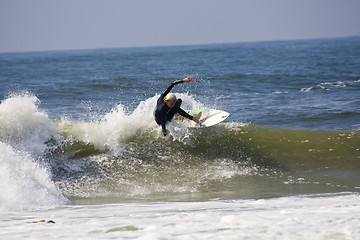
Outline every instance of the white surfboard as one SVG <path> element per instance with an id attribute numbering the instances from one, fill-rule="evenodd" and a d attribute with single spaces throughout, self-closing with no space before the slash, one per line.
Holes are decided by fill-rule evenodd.
<path id="1" fill-rule="evenodd" d="M 196 109 L 192 110 L 186 111 L 189 115 L 194 116 L 201 112 L 202 112 L 202 115 L 200 119 L 200 123 L 198 124 L 197 124 L 193 121 L 181 116 L 180 117 L 180 118 L 175 119 L 179 122 L 185 122 L 190 125 L 188 126 L 191 127 L 209 127 L 217 124 L 225 120 L 230 114 L 227 112 L 221 110 L 209 109 Z"/>

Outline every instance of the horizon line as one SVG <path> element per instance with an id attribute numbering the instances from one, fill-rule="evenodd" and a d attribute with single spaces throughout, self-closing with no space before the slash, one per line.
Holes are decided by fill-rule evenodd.
<path id="1" fill-rule="evenodd" d="M 210 43 L 178 44 L 163 44 L 131 46 L 113 47 L 104 47 L 82 48 L 75 48 L 53 49 L 34 50 L 14 51 L 0 51 L 0 54 L 5 54 L 26 53 L 35 53 L 46 52 L 69 51 L 79 51 L 96 50 L 117 49 L 121 49 L 144 48 L 151 48 L 174 47 L 185 47 L 207 45 L 214 45 L 229 44 L 252 43 L 278 42 L 295 41 L 319 40 L 333 39 L 360 38 L 360 35 L 350 35 L 348 36 L 323 37 L 305 38 L 284 39 L 268 40 L 241 41 L 218 42 Z"/>

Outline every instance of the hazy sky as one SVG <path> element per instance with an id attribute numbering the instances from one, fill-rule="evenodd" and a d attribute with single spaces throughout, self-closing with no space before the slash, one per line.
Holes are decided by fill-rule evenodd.
<path id="1" fill-rule="evenodd" d="M 0 52 L 75 49 L 143 46 L 174 45 L 275 40 L 353 36 L 360 36 L 360 0 L 178 0 L 32 0 L 0 0 Z"/>

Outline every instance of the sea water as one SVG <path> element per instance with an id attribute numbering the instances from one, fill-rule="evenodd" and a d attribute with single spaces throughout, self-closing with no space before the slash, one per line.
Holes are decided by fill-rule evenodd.
<path id="1" fill-rule="evenodd" d="M 360 239 L 360 37 L 346 38 L 186 46 L 10 53 L 0 53 L 0 238 L 9 239 L 200 239 Z M 183 100 L 183 109 L 206 108 L 222 109 L 230 113 L 230 117 L 221 124 L 208 128 L 189 129 L 180 123 L 168 123 L 169 135 L 165 138 L 153 118 L 153 111 L 158 97 L 172 81 L 184 78 L 189 75 L 194 75 L 196 82 L 174 86 L 173 92 Z"/>

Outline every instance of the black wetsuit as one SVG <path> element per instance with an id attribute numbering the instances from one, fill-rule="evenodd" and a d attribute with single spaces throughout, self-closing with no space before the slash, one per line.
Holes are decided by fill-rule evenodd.
<path id="1" fill-rule="evenodd" d="M 156 108 L 154 114 L 156 123 L 162 126 L 162 130 L 165 137 L 166 135 L 166 123 L 171 121 L 176 113 L 179 113 L 180 115 L 185 117 L 193 121 L 193 117 L 180 108 L 182 101 L 181 99 L 177 99 L 175 106 L 173 108 L 169 108 L 166 104 L 164 100 L 165 96 L 169 93 L 174 86 L 178 84 L 183 82 L 183 80 L 179 80 L 172 83 L 161 95 L 158 99 L 157 102 Z"/>

